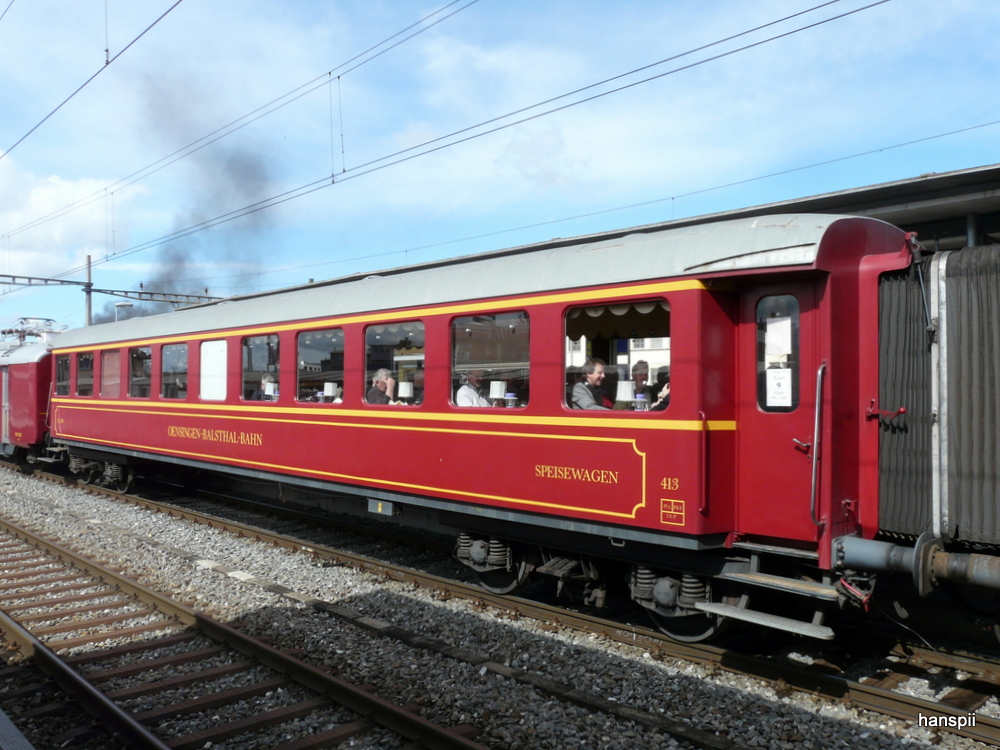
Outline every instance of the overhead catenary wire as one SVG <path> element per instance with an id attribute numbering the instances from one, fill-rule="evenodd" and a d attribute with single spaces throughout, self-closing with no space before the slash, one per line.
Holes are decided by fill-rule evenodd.
<path id="1" fill-rule="evenodd" d="M 892 0 L 878 0 L 864 6 L 787 31 L 598 93 L 477 132 L 472 131 L 565 98 L 576 93 L 587 91 L 606 82 L 620 80 L 625 77 L 706 49 L 801 15 L 804 11 L 697 48 L 636 69 L 631 71 L 515 111 L 387 155 L 352 168 L 338 175 L 337 184 L 360 177 L 533 120 L 617 93 L 779 40 L 856 14 L 886 4 Z M 123 250 L 114 257 L 121 258 L 183 238 L 187 236 L 290 201 L 329 187 L 333 184 L 327 174 L 320 178 L 283 192 Z M 808 10 L 817 10 L 833 4 L 839 0 L 830 0 Z M 65 271 L 61 276 L 79 272 L 84 267 L 80 266 Z"/>
<path id="2" fill-rule="evenodd" d="M 0 161 L 5 158 L 19 145 L 31 135 L 66 104 L 95 79 L 115 61 L 144 36 L 184 0 L 175 0 L 177 1 L 112 58 L 106 61 L 104 65 L 98 70 L 55 108 L 4 152 L 0 154 Z"/>
<path id="3" fill-rule="evenodd" d="M 993 126 L 1000 126 L 1000 120 L 993 121 L 856 153 L 833 158 L 800 166 L 677 194 L 585 213 L 456 238 L 439 242 L 376 253 L 356 256 L 329 261 L 277 268 L 263 273 L 280 273 L 303 270 L 344 263 L 400 255 L 454 244 L 458 244 L 551 225 L 580 220 L 672 201 L 817 168 L 877 154 Z M 199 283 L 229 279 L 235 279 L 260 276 L 263 272 L 258 271 L 249 273 L 191 279 Z"/>
<path id="4" fill-rule="evenodd" d="M 2 20 L 4 16 L 5 16 L 12 6 L 14 4 L 15 0 L 10 0 L 9 4 L 7 6 L 4 10 L 3 13 L 0 13 L 0 20 Z"/>
<path id="5" fill-rule="evenodd" d="M 62 207 L 6 232 L 6 236 L 12 236 L 37 227 L 102 199 L 104 192 L 111 190 L 121 190 L 134 184 L 271 114 L 328 85 L 329 79 L 337 72 L 339 88 L 339 70 L 354 65 L 347 70 L 352 71 L 432 28 L 478 2 L 480 0 L 453 0 L 392 35 L 352 57 L 328 71 L 275 98 L 184 146 L 112 183 Z M 369 57 L 364 57 L 419 26 L 423 27 L 389 47 Z M 442 17 L 427 23 L 461 1 L 465 4 Z"/>

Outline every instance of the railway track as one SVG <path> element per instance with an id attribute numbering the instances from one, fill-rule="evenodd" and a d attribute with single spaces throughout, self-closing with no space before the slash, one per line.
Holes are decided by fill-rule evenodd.
<path id="1" fill-rule="evenodd" d="M 346 564 L 399 581 L 439 590 L 443 595 L 461 597 L 514 615 L 533 618 L 654 650 L 662 658 L 672 657 L 720 667 L 732 672 L 772 682 L 781 691 L 798 690 L 840 701 L 848 701 L 857 707 L 917 723 L 923 718 L 941 722 L 940 728 L 984 743 L 1000 745 L 1000 719 L 976 715 L 974 727 L 969 725 L 973 712 L 993 696 L 1000 695 L 1000 661 L 981 661 L 974 654 L 942 651 L 912 644 L 895 644 L 888 653 L 895 666 L 881 670 L 877 675 L 854 680 L 843 676 L 843 670 L 827 660 L 805 666 L 779 662 L 707 644 L 679 644 L 655 630 L 587 614 L 523 598 L 493 595 L 477 586 L 365 555 L 304 542 L 301 536 L 315 533 L 316 513 L 255 503 L 256 511 L 275 514 L 283 519 L 280 533 L 213 514 L 174 506 L 168 503 L 129 496 L 128 500 L 155 510 L 301 552 L 334 564 Z M 964 672 L 972 676 L 937 699 L 931 701 L 900 693 L 895 689 L 908 680 L 940 669 Z M 349 530 L 364 534 L 371 526 L 347 524 Z M 381 539 L 397 539 L 392 531 L 378 530 Z M 288 530 L 287 522 L 297 520 L 301 523 L 297 530 Z"/>
<path id="2" fill-rule="evenodd" d="M 709 665 L 770 682 L 779 694 L 802 691 L 916 723 L 924 716 L 940 722 L 939 729 L 990 744 L 1000 744 L 1000 721 L 978 713 L 974 726 L 967 725 L 970 714 L 996 693 L 1000 666 L 958 652 L 948 653 L 907 645 L 897 645 L 891 654 L 894 666 L 873 677 L 850 679 L 834 659 L 803 665 L 782 663 L 715 646 L 676 644 L 653 630 L 632 624 L 625 624 L 525 599 L 494 596 L 475 586 L 350 552 L 332 549 L 299 538 L 307 528 L 315 530 L 315 517 L 308 512 L 298 535 L 285 524 L 281 534 L 260 527 L 146 498 L 127 497 L 128 502 L 294 550 L 327 564 L 348 565 L 395 580 L 436 590 L 441 597 L 463 597 L 483 606 L 506 611 L 510 617 L 530 617 L 646 648 L 662 659 L 673 658 Z M 575 688 L 508 669 L 505 673 L 565 700 L 623 716 L 640 723 L 647 721 L 661 729 L 667 729 L 663 718 L 629 711 Z M 356 624 L 424 648 L 436 649 L 455 657 L 455 649 L 384 622 L 373 621 L 347 609 L 289 591 L 284 594 Z M 934 701 L 908 696 L 894 689 L 900 683 L 929 670 L 959 670 L 972 677 Z M 687 740 L 699 747 L 727 747 L 724 738 L 703 737 L 696 732 Z M 288 517 L 296 514 L 285 507 L 278 512 Z M 123 497 L 115 492 L 98 490 L 112 497 Z M 686 727 L 672 726 L 681 736 Z M 478 665 L 475 655 L 465 655 Z"/>
<path id="3" fill-rule="evenodd" d="M 474 727 L 443 729 L 418 715 L 419 706 L 396 706 L 378 697 L 371 685 L 354 685 L 136 583 L 53 542 L 6 522 L 0 522 L 0 625 L 6 641 L 48 675 L 63 693 L 31 711 L 35 721 L 65 714 L 67 700 L 83 705 L 92 718 L 64 728 L 49 740 L 56 747 L 109 734 L 130 747 L 187 750 L 258 735 L 283 738 L 278 742 L 268 740 L 266 746 L 285 750 L 332 747 L 360 735 L 386 730 L 429 748 L 482 750 L 470 737 L 478 733 Z M 21 686 L 20 695 L 50 690 L 49 686 Z"/>

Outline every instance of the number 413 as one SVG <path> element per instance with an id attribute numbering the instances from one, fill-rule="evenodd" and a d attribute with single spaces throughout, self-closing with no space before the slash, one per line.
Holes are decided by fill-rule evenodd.
<path id="1" fill-rule="evenodd" d="M 675 491 L 679 489 L 679 479 L 675 477 L 667 477 L 662 480 L 660 484 L 662 489 L 667 490 Z"/>

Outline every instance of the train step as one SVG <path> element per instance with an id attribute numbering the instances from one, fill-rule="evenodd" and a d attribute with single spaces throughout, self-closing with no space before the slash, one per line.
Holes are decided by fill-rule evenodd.
<path id="1" fill-rule="evenodd" d="M 579 565 L 579 560 L 555 557 L 543 565 L 536 569 L 536 573 L 551 575 L 562 578 L 571 575 Z"/>
<path id="2" fill-rule="evenodd" d="M 808 550 L 749 542 L 735 542 L 732 547 L 758 553 L 780 555 L 812 560 L 818 560 L 819 556 L 817 552 Z"/>
<path id="3" fill-rule="evenodd" d="M 830 601 L 836 601 L 840 598 L 837 589 L 833 586 L 825 584 L 760 573 L 748 572 L 746 573 L 724 573 L 718 576 L 720 578 L 773 589 L 804 596 Z"/>
<path id="4" fill-rule="evenodd" d="M 696 608 L 711 614 L 715 614 L 745 621 L 764 626 L 825 640 L 834 639 L 834 631 L 829 627 L 753 610 L 744 609 L 734 606 L 721 603 L 709 602 L 700 602 L 695 604 Z"/>
<path id="5" fill-rule="evenodd" d="M 39 463 L 60 463 L 61 459 L 54 458 L 42 456 L 39 456 L 34 459 Z"/>

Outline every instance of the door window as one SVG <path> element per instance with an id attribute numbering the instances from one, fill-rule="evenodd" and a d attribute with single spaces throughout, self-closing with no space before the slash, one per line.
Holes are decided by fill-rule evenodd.
<path id="1" fill-rule="evenodd" d="M 768 412 L 793 412 L 799 404 L 799 366 L 800 362 L 799 341 L 799 301 L 792 295 L 777 295 L 762 298 L 758 304 L 756 313 L 757 335 L 757 397 L 759 409 Z"/>

